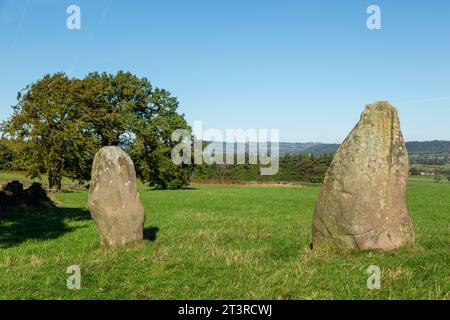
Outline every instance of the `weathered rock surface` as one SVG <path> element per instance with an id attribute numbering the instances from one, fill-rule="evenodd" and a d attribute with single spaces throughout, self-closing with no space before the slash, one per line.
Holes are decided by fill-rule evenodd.
<path id="1" fill-rule="evenodd" d="M 406 147 L 402 136 L 397 110 L 387 102 L 379 102 L 367 106 L 359 122 L 339 148 L 328 171 L 317 202 L 314 214 L 312 227 L 313 247 L 334 246 L 345 248 L 393 250 L 409 243 L 413 243 L 415 238 L 411 219 L 407 211 L 406 197 L 408 177 L 408 156 Z"/>
<path id="2" fill-rule="evenodd" d="M 103 147 L 97 153 L 93 163 L 91 175 L 92 175 L 88 201 L 90 212 L 100 234 L 103 246 L 114 246 L 124 244 L 128 242 L 142 240 L 143 238 L 143 229 L 145 217 L 144 208 L 139 198 L 139 194 L 137 190 L 136 175 L 134 165 L 130 157 L 121 149 L 117 147 Z"/>

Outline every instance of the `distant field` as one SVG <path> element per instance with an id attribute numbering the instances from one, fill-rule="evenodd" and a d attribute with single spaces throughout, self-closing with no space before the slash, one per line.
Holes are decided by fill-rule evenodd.
<path id="1" fill-rule="evenodd" d="M 0 181 L 8 181 L 14 179 L 22 179 L 26 178 L 24 173 L 20 172 L 1 171 L 0 172 Z M 40 179 L 34 179 L 37 181 Z"/>
<path id="2" fill-rule="evenodd" d="M 448 163 L 440 166 L 444 169 L 450 170 L 450 163 Z"/>
<path id="3" fill-rule="evenodd" d="M 0 217 L 0 299 L 24 298 L 31 299 L 83 299 L 87 298 L 108 299 L 388 299 L 450 299 L 450 183 L 446 180 L 436 184 L 432 178 L 412 177 L 408 197 L 409 209 L 415 224 L 417 243 L 414 247 L 387 253 L 374 251 L 314 252 L 309 249 L 311 218 L 319 187 L 240 186 L 206 185 L 194 184 L 188 190 L 168 191 L 143 190 L 140 195 L 147 212 L 145 241 L 113 252 L 107 252 L 101 249 L 97 232 L 86 208 L 87 192 L 64 193 L 52 195 L 58 204 L 58 208 L 43 210 L 25 210 Z M 81 290 L 66 289 L 67 267 L 75 264 L 81 267 L 82 277 Z M 366 269 L 371 265 L 379 265 L 382 271 L 381 290 L 368 290 Z"/>
<path id="4" fill-rule="evenodd" d="M 444 177 L 438 182 L 435 181 L 433 176 L 411 176 L 410 175 L 409 180 L 410 187 L 413 187 L 418 185 L 423 186 L 433 186 L 446 185 L 450 185 L 450 182 L 445 178 Z"/>

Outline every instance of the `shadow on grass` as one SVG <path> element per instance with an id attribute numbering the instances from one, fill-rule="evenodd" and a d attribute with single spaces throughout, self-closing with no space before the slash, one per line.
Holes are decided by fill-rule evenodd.
<path id="1" fill-rule="evenodd" d="M 55 239 L 68 232 L 70 232 L 83 227 L 70 227 L 66 224 L 66 220 L 78 221 L 90 219 L 90 214 L 88 210 L 80 208 L 39 207 L 41 208 L 26 208 L 16 209 L 10 212 L 0 214 L 0 248 L 5 248 L 18 245 L 28 240 L 42 240 Z"/>
<path id="2" fill-rule="evenodd" d="M 148 228 L 144 228 L 144 240 L 151 241 L 155 241 L 157 237 L 157 233 L 159 230 L 159 228 L 157 227 L 146 227 Z"/>

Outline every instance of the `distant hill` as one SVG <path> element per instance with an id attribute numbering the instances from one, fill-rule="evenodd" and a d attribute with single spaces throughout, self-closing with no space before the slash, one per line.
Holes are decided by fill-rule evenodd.
<path id="1" fill-rule="evenodd" d="M 444 141 L 437 140 L 433 141 L 428 141 L 420 142 L 416 141 L 406 142 L 406 145 L 409 155 L 427 154 L 440 155 L 450 155 L 450 141 Z M 280 142 L 280 154 L 286 154 L 305 153 L 317 155 L 324 154 L 333 154 L 338 150 L 339 144 L 314 143 L 308 147 L 301 149 L 296 150 L 291 146 L 289 146 L 289 143 L 283 143 L 283 146 Z M 296 146 L 296 143 L 291 144 Z"/>
<path id="2" fill-rule="evenodd" d="M 280 155 L 290 154 L 291 155 L 303 153 L 304 154 L 320 155 L 323 154 L 334 154 L 337 150 L 340 144 L 332 144 L 312 142 L 300 143 L 280 142 L 279 147 Z M 450 141 L 444 141 L 434 140 L 436 141 L 431 141 L 417 142 L 419 141 L 406 142 L 409 155 L 433 155 L 446 156 L 450 155 Z M 229 152 L 233 152 L 233 145 L 228 145 L 223 149 Z M 220 142 L 213 142 L 214 147 L 220 147 Z M 249 151 L 248 144 L 244 147 Z M 238 145 L 242 147 L 242 143 Z"/>
<path id="3" fill-rule="evenodd" d="M 330 154 L 334 154 L 337 150 L 339 148 L 339 144 L 331 144 L 317 143 L 313 145 L 305 149 L 304 149 L 302 153 L 313 154 L 313 155 Z M 283 154 L 285 153 L 281 151 L 281 148 L 279 153 Z"/>
<path id="4" fill-rule="evenodd" d="M 450 141 L 446 141 L 434 140 L 436 141 L 431 141 L 417 142 L 419 141 L 406 142 L 406 144 L 409 155 L 427 154 L 440 155 L 450 155 Z M 289 146 L 289 143 L 280 144 L 280 154 L 286 154 L 305 153 L 317 155 L 324 154 L 333 154 L 338 150 L 339 144 L 314 143 L 308 147 L 301 149 L 296 150 L 291 146 Z M 296 146 L 296 143 L 291 144 Z"/>

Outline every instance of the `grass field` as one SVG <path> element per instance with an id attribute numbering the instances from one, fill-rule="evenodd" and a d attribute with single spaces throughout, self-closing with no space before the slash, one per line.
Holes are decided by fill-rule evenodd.
<path id="1" fill-rule="evenodd" d="M 426 178 L 416 177 L 411 180 L 408 197 L 409 210 L 414 221 L 417 241 L 414 247 L 386 253 L 376 251 L 318 252 L 309 250 L 311 241 L 310 228 L 313 209 L 320 187 L 278 186 L 192 185 L 191 189 L 175 191 L 142 190 L 141 197 L 147 212 L 145 241 L 110 252 L 101 249 L 97 232 L 86 208 L 87 192 L 64 193 L 52 195 L 59 207 L 52 209 L 14 212 L 0 218 L 0 299 L 110 299 L 114 298 L 125 299 L 450 299 L 450 182 L 436 183 Z M 66 285 L 66 268 L 71 265 L 80 265 L 82 275 L 81 290 L 67 290 Z M 369 275 L 365 272 L 370 265 L 378 265 L 382 270 L 381 290 L 369 290 L 365 284 Z"/>

